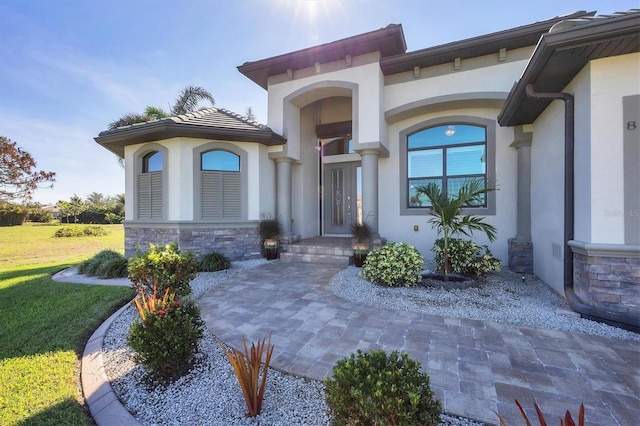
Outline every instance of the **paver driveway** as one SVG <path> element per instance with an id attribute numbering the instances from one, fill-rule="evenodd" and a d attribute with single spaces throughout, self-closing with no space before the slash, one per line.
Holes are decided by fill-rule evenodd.
<path id="1" fill-rule="evenodd" d="M 484 321 L 444 317 L 370 307 L 339 298 L 329 290 L 328 283 L 339 268 L 323 265 L 274 261 L 260 267 L 242 272 L 208 291 L 199 301 L 204 318 L 210 331 L 226 343 L 241 349 L 243 336 L 254 342 L 273 333 L 272 342 L 275 347 L 272 363 L 274 368 L 315 379 L 330 376 L 333 363 L 358 349 L 402 350 L 421 363 L 431 378 L 431 386 L 447 412 L 493 424 L 497 423 L 496 411 L 514 426 L 524 423 L 513 402 L 516 398 L 527 408 L 538 402 L 551 425 L 568 409 L 575 415 L 580 404 L 584 401 L 588 425 L 640 425 L 640 346 L 638 342 Z"/>

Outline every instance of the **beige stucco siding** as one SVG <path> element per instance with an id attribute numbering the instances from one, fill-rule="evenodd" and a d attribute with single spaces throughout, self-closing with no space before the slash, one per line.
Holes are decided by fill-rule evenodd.
<path id="1" fill-rule="evenodd" d="M 591 118 L 590 122 L 591 136 L 591 194 L 592 198 L 591 209 L 591 243 L 624 244 L 624 206 L 622 97 L 640 94 L 640 53 L 615 57 L 590 62 L 591 92 Z"/>

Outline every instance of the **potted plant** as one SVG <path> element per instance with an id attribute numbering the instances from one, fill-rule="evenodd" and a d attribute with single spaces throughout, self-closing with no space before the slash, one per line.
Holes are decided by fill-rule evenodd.
<path id="1" fill-rule="evenodd" d="M 366 259 L 367 254 L 369 250 L 371 237 L 373 232 L 371 226 L 365 222 L 359 223 L 354 221 L 350 228 L 353 237 L 352 250 L 353 248 L 354 262 L 355 266 L 361 267 Z"/>
<path id="2" fill-rule="evenodd" d="M 368 248 L 356 247 L 353 248 L 354 266 L 359 267 L 363 267 L 364 264 L 366 260 L 368 252 Z"/>
<path id="3" fill-rule="evenodd" d="M 281 233 L 281 227 L 277 219 L 265 219 L 261 220 L 259 229 L 265 252 L 265 255 L 268 260 L 272 260 L 277 258 L 278 248 L 279 243 L 278 238 Z"/>

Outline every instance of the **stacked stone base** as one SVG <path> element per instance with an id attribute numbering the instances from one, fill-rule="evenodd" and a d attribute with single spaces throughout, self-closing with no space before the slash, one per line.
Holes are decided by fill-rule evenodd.
<path id="1" fill-rule="evenodd" d="M 627 314 L 635 316 L 637 321 L 640 322 L 640 255 L 621 257 L 619 252 L 617 256 L 607 256 L 601 251 L 596 256 L 574 248 L 573 256 L 574 266 L 574 292 L 583 303 L 599 309 Z"/>
<path id="2" fill-rule="evenodd" d="M 519 241 L 513 238 L 508 240 L 509 269 L 517 273 L 533 274 L 533 243 L 530 241 Z"/>
<path id="3" fill-rule="evenodd" d="M 157 245 L 164 245 L 176 241 L 182 251 L 192 250 L 198 257 L 215 251 L 224 255 L 231 260 L 244 260 L 257 259 L 261 257 L 260 235 L 257 222 L 218 224 L 190 223 L 185 222 L 171 223 L 154 223 L 124 222 L 125 236 L 125 257 L 135 256 L 137 247 L 143 251 L 147 250 L 150 243 Z"/>

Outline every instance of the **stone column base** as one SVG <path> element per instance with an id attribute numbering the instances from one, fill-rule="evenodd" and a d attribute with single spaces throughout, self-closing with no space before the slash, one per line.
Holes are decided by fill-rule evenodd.
<path id="1" fill-rule="evenodd" d="M 595 244 L 570 241 L 569 244 L 573 252 L 574 271 L 574 290 L 576 295 L 582 303 L 596 308 L 635 316 L 636 323 L 640 323 L 640 246 Z"/>
<path id="2" fill-rule="evenodd" d="M 530 241 L 519 241 L 514 238 L 508 240 L 509 269 L 517 273 L 522 273 L 533 274 L 533 243 Z"/>

